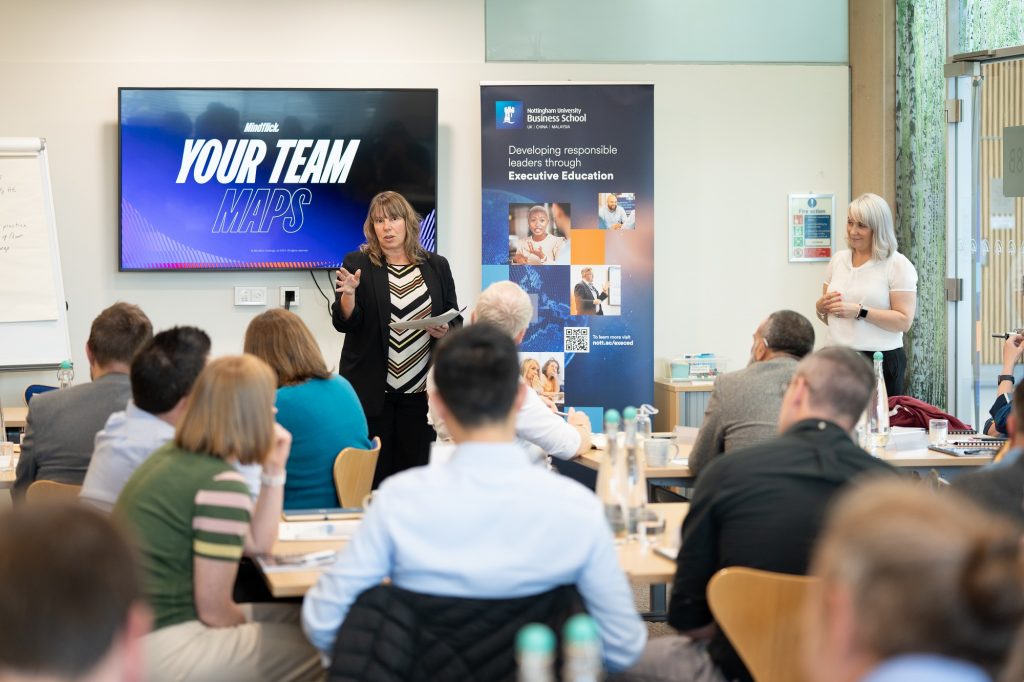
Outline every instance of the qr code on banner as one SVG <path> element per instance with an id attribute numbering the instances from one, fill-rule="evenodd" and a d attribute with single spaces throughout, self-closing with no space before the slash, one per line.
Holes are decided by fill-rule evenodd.
<path id="1" fill-rule="evenodd" d="M 573 352 L 582 353 L 589 353 L 590 345 L 590 331 L 589 327 L 566 327 L 564 330 L 564 352 L 569 353 Z"/>

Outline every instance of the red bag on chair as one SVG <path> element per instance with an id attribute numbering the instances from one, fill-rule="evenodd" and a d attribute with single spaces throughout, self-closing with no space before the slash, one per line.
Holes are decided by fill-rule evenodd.
<path id="1" fill-rule="evenodd" d="M 912 397 L 902 395 L 890 397 L 888 402 L 890 411 L 890 426 L 929 428 L 929 419 L 947 419 L 951 430 L 972 430 L 971 426 L 963 423 L 955 417 L 944 412 L 938 408 L 925 402 Z"/>

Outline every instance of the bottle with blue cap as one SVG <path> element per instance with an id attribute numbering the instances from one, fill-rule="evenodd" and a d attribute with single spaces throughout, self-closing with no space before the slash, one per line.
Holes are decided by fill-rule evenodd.
<path id="1" fill-rule="evenodd" d="M 872 454 L 879 456 L 889 442 L 890 434 L 889 408 L 882 364 L 884 355 L 877 350 L 873 355 L 873 363 L 876 382 L 869 405 L 866 423 L 866 429 Z"/>
<path id="2" fill-rule="evenodd" d="M 61 389 L 72 387 L 74 376 L 73 363 L 69 360 L 65 360 L 61 362 L 57 375 L 58 387 Z"/>
<path id="3" fill-rule="evenodd" d="M 564 658 L 562 674 L 562 682 L 597 682 L 603 678 L 603 670 L 600 635 L 595 621 L 590 615 L 580 613 L 570 617 L 563 628 L 563 638 Z"/>
<path id="4" fill-rule="evenodd" d="M 624 435 L 624 444 L 626 475 L 628 491 L 627 496 L 627 515 L 626 524 L 628 537 L 635 540 L 638 536 L 638 525 L 640 520 L 645 517 L 648 499 L 647 494 L 647 484 L 644 472 L 644 462 L 642 446 L 638 443 L 638 435 L 637 422 L 638 412 L 636 408 L 629 406 L 623 410 L 623 416 L 625 428 Z"/>
<path id="5" fill-rule="evenodd" d="M 606 450 L 600 462 L 595 489 L 596 494 L 604 506 L 606 519 L 618 543 L 626 539 L 626 523 L 628 512 L 628 490 L 625 460 L 619 441 L 619 430 L 620 416 L 617 410 L 610 409 L 605 412 L 605 430 Z"/>
<path id="6" fill-rule="evenodd" d="M 554 682 L 554 669 L 556 640 L 553 631 L 545 625 L 538 623 L 531 623 L 522 627 L 517 634 L 515 643 L 517 666 L 518 670 L 517 677 L 518 682 Z"/>

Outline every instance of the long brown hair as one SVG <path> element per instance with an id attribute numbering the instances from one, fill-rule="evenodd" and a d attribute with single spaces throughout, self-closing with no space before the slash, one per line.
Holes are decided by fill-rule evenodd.
<path id="1" fill-rule="evenodd" d="M 242 464 L 263 463 L 272 446 L 274 437 L 274 402 L 276 385 L 274 373 L 266 363 L 252 355 L 222 357 L 210 362 L 199 376 L 192 390 L 188 406 L 178 425 L 175 436 L 175 445 L 192 452 L 209 454 L 225 460 L 237 459 Z"/>
<path id="2" fill-rule="evenodd" d="M 392 191 L 386 191 L 378 194 L 371 200 L 363 229 L 366 242 L 360 246 L 360 251 L 367 253 L 373 265 L 380 266 L 385 263 L 385 258 L 374 228 L 374 218 L 382 216 L 389 219 L 404 218 L 406 233 L 404 244 L 405 254 L 410 263 L 416 264 L 426 259 L 426 252 L 419 243 L 420 224 L 421 218 L 409 202 L 399 193 Z"/>
<path id="3" fill-rule="evenodd" d="M 282 308 L 274 308 L 256 316 L 249 324 L 245 334 L 244 351 L 257 357 L 267 363 L 277 376 L 278 387 L 302 383 L 312 378 L 326 379 L 331 376 L 317 344 L 310 330 L 299 316 Z"/>

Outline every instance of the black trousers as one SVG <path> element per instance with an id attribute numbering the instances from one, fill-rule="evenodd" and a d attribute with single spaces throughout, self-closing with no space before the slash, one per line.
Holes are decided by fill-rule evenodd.
<path id="1" fill-rule="evenodd" d="M 888 397 L 904 395 L 904 378 L 907 361 L 904 349 L 900 347 L 895 349 L 882 352 L 883 356 L 882 367 Z M 861 351 L 872 362 L 874 351 Z"/>
<path id="2" fill-rule="evenodd" d="M 435 430 L 427 423 L 427 392 L 414 393 L 386 393 L 382 410 L 378 415 L 367 418 L 370 437 L 377 436 L 381 437 L 381 448 L 373 484 L 374 489 L 389 476 L 409 468 L 428 464 L 431 444 L 436 438 Z"/>

